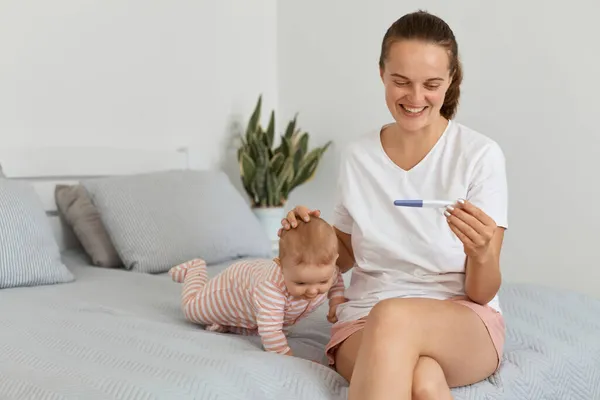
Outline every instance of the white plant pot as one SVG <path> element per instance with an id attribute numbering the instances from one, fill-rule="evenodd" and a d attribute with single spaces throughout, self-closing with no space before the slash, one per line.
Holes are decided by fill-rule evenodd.
<path id="1" fill-rule="evenodd" d="M 269 238 L 272 242 L 277 243 L 279 239 L 278 234 L 277 236 L 278 231 L 281 227 L 281 221 L 285 215 L 285 211 L 284 207 L 269 207 L 265 208 L 255 207 L 253 211 Z"/>

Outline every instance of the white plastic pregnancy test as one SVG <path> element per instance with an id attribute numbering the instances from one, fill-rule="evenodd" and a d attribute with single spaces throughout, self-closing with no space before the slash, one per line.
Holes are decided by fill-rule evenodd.
<path id="1" fill-rule="evenodd" d="M 413 200 L 395 200 L 394 203 L 395 206 L 404 207 L 429 208 L 444 208 L 448 206 L 456 203 L 455 201 L 441 200 L 426 200 L 417 199 Z"/>

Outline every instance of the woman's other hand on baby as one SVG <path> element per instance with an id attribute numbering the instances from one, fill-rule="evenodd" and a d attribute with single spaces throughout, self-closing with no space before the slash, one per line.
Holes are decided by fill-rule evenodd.
<path id="1" fill-rule="evenodd" d="M 297 219 L 299 218 L 306 222 L 309 222 L 311 216 L 318 217 L 320 216 L 320 210 L 311 210 L 304 206 L 296 206 L 295 208 L 288 212 L 287 216 L 281 221 L 282 228 L 278 232 L 279 237 L 283 230 L 288 230 L 297 226 Z"/>
<path id="2" fill-rule="evenodd" d="M 333 323 L 337 322 L 337 314 L 336 316 L 337 307 L 341 304 L 346 302 L 348 300 L 344 297 L 335 297 L 329 300 L 329 311 L 327 316 L 327 320 L 331 323 Z"/>

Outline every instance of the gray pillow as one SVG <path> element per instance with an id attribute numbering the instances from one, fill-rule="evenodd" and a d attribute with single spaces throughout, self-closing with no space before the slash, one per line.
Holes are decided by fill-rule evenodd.
<path id="1" fill-rule="evenodd" d="M 52 229 L 42 204 L 37 194 L 31 185 L 25 182 L 6 179 L 0 179 L 0 289 L 25 286 L 35 286 L 71 282 L 75 278 L 62 262 L 58 245 L 53 235 Z"/>
<path id="2" fill-rule="evenodd" d="M 72 228 L 75 235 L 92 261 L 92 264 L 103 267 L 114 268 L 122 266 L 122 263 L 117 253 L 101 220 L 100 215 L 95 207 L 92 203 L 86 190 L 80 185 L 57 185 L 55 189 L 55 199 L 58 210 L 68 225 Z"/>
<path id="3" fill-rule="evenodd" d="M 194 258 L 203 258 L 208 264 L 221 262 L 240 257 L 268 257 L 271 253 L 271 242 L 239 192 L 233 186 L 226 175 L 220 171 L 189 171 L 171 171 L 116 177 L 85 180 L 80 183 L 88 190 L 93 203 L 97 208 L 104 224 L 125 268 L 144 273 L 160 273 L 168 271 L 171 267 Z"/>

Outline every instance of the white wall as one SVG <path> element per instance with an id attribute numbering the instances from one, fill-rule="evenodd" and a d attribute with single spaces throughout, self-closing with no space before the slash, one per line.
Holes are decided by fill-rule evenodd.
<path id="1" fill-rule="evenodd" d="M 530 281 L 583 291 L 600 297 L 600 264 L 598 260 L 600 213 L 598 172 L 600 168 L 600 130 L 598 126 L 600 81 L 597 77 L 600 54 L 598 45 L 600 4 L 591 0 L 549 3 L 519 1 L 489 2 L 405 1 L 383 0 L 360 2 L 306 0 L 302 2 L 282 2 L 278 7 L 279 111 L 288 117 L 299 111 L 301 124 L 318 144 L 332 138 L 337 145 L 322 166 L 315 181 L 295 193 L 292 202 L 321 208 L 327 218 L 331 213 L 334 182 L 339 148 L 348 141 L 391 120 L 385 104 L 377 67 L 381 40 L 388 26 L 402 14 L 423 8 L 445 18 L 457 35 L 465 69 L 462 104 L 457 120 L 490 136 L 501 144 L 507 157 L 510 194 L 510 223 L 502 265 L 505 280 Z"/>
<path id="2" fill-rule="evenodd" d="M 4 147 L 53 146 L 175 147 L 191 145 L 193 167 L 211 167 L 224 161 L 228 135 L 235 120 L 241 117 L 244 124 L 259 95 L 263 93 L 266 107 L 277 105 L 276 13 L 275 0 L 163 1 L 127 0 L 112 1 L 90 0 L 1 0 L 0 5 L 0 143 Z"/>
<path id="3" fill-rule="evenodd" d="M 5 147 L 49 146 L 192 147 L 192 167 L 223 165 L 235 182 L 238 177 L 233 148 L 226 148 L 235 121 L 244 124 L 260 92 L 264 94 L 265 113 L 276 107 L 279 127 L 299 111 L 299 125 L 312 134 L 312 146 L 332 139 L 336 142 L 322 162 L 315 180 L 293 193 L 289 205 L 301 203 L 319 208 L 330 217 L 339 150 L 347 141 L 390 120 L 377 70 L 380 41 L 389 24 L 402 14 L 424 7 L 450 22 L 458 38 L 465 68 L 462 105 L 458 120 L 496 139 L 503 147 L 508 160 L 510 192 L 510 224 L 503 261 L 504 279 L 538 282 L 585 291 L 600 297 L 600 268 L 595 265 L 600 214 L 593 199 L 598 198 L 600 161 L 596 155 L 600 137 L 596 124 L 600 81 L 595 77 L 600 60 L 596 39 L 600 34 L 596 20 L 600 5 L 590 0 L 555 4 L 517 1 L 494 3 L 471 0 L 461 2 L 376 0 L 370 2 L 312 1 L 241 0 L 154 2 L 136 0 L 106 1 L 94 0 L 2 0 L 0 6 L 0 144 Z"/>

